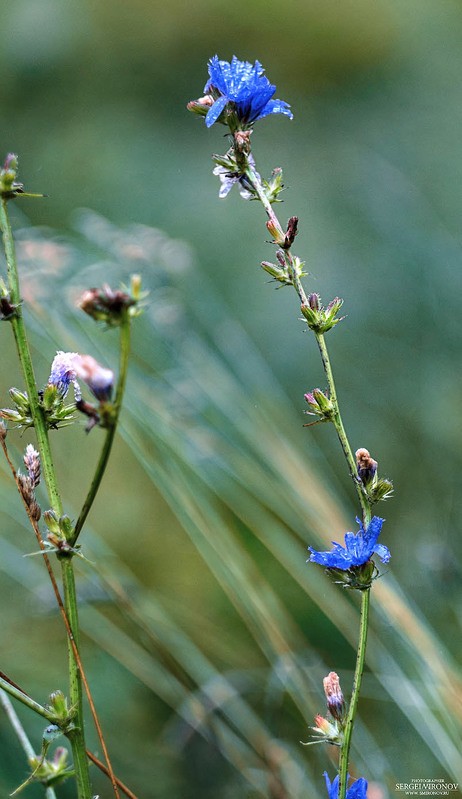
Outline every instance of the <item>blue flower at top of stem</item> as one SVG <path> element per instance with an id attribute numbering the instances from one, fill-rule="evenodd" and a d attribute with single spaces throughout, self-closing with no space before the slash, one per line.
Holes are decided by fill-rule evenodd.
<path id="1" fill-rule="evenodd" d="M 377 542 L 384 520 L 378 517 L 374 516 L 365 530 L 359 518 L 355 519 L 359 525 L 359 533 L 346 532 L 345 537 L 345 547 L 333 541 L 333 549 L 327 552 L 317 551 L 310 547 L 311 556 L 309 560 L 329 568 L 344 570 L 361 566 L 368 562 L 374 553 L 378 555 L 383 563 L 387 563 L 391 556 L 389 549 L 384 545 Z"/>
<path id="2" fill-rule="evenodd" d="M 368 783 L 364 778 L 360 778 L 351 785 L 347 791 L 346 795 L 346 799 L 367 799 L 367 791 Z M 329 778 L 327 772 L 324 772 L 324 775 L 329 799 L 338 799 L 339 777 L 338 774 L 332 783 Z"/>
<path id="3" fill-rule="evenodd" d="M 264 70 L 260 62 L 256 61 L 254 65 L 249 62 L 239 60 L 234 55 L 231 62 L 221 61 L 216 54 L 210 59 L 208 67 L 210 77 L 205 86 L 204 93 L 218 94 L 206 115 L 206 124 L 208 128 L 216 122 L 227 105 L 231 103 L 240 123 L 247 127 L 259 119 L 271 114 L 283 114 L 292 119 L 293 115 L 290 110 L 290 106 L 284 101 L 271 99 L 275 93 L 276 87 L 272 85 L 264 74 Z"/>

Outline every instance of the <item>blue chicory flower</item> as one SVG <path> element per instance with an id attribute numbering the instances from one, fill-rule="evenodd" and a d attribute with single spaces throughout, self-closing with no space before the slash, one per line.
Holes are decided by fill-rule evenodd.
<path id="1" fill-rule="evenodd" d="M 327 552 L 317 551 L 309 547 L 311 554 L 309 560 L 329 568 L 344 570 L 364 565 L 371 557 L 375 553 L 379 556 L 383 563 L 387 563 L 391 556 L 389 549 L 384 545 L 376 543 L 385 519 L 374 516 L 365 531 L 360 519 L 356 518 L 359 528 L 358 533 L 346 532 L 345 537 L 345 548 L 333 541 L 333 550 Z"/>
<path id="2" fill-rule="evenodd" d="M 293 115 L 288 104 L 278 99 L 272 100 L 276 87 L 272 85 L 264 74 L 264 70 L 257 60 L 253 66 L 250 62 L 238 60 L 235 55 L 230 62 L 220 60 L 216 54 L 210 59 L 208 67 L 210 77 L 205 86 L 204 92 L 209 93 L 213 87 L 221 96 L 214 101 L 207 114 L 205 120 L 208 128 L 216 122 L 228 103 L 233 103 L 235 111 L 240 121 L 248 125 L 268 115 L 279 113 L 286 115 L 292 119 Z"/>
<path id="3" fill-rule="evenodd" d="M 367 799 L 367 791 L 368 783 L 364 778 L 360 778 L 353 783 L 348 789 L 346 795 L 346 799 Z M 329 778 L 327 772 L 324 772 L 324 775 L 329 799 L 338 799 L 339 776 L 337 775 L 332 783 Z"/>
<path id="4" fill-rule="evenodd" d="M 79 400 L 81 396 L 80 388 L 76 378 L 75 361 L 79 357 L 77 353 L 58 351 L 52 363 L 50 375 L 47 383 L 56 387 L 61 397 L 65 398 L 72 382 L 74 389 L 75 399 Z"/>

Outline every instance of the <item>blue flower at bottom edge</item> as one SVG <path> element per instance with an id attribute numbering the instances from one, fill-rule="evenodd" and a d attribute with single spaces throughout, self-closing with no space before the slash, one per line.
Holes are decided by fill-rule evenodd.
<path id="1" fill-rule="evenodd" d="M 206 124 L 208 128 L 216 122 L 228 103 L 234 103 L 236 113 L 240 121 L 249 124 L 268 115 L 280 113 L 293 118 L 289 105 L 285 101 L 271 99 L 276 89 L 263 74 L 264 70 L 260 62 L 256 61 L 254 65 L 249 62 L 239 60 L 234 55 L 231 62 L 221 61 L 216 54 L 210 59 L 208 67 L 210 77 L 204 88 L 204 92 L 209 93 L 212 88 L 219 92 L 221 96 L 216 99 L 206 115 Z"/>
<path id="2" fill-rule="evenodd" d="M 359 518 L 355 518 L 359 526 L 359 533 L 346 532 L 345 537 L 345 548 L 333 541 L 333 549 L 328 552 L 317 551 L 309 547 L 311 554 L 309 560 L 329 568 L 344 570 L 364 565 L 376 553 L 384 563 L 389 562 L 391 555 L 389 550 L 385 545 L 377 543 L 384 519 L 374 516 L 365 530 Z"/>
<path id="3" fill-rule="evenodd" d="M 360 778 L 353 783 L 347 791 L 346 795 L 346 799 L 367 799 L 367 791 L 368 783 L 364 778 Z M 329 778 L 327 772 L 324 772 L 324 775 L 328 792 L 329 799 L 338 799 L 339 776 L 337 775 L 332 783 Z"/>

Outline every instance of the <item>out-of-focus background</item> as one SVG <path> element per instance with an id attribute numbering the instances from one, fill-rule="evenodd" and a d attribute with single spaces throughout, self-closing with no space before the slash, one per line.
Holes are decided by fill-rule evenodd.
<path id="1" fill-rule="evenodd" d="M 332 584 L 319 567 L 305 565 L 308 544 L 324 548 L 354 527 L 355 499 L 334 433 L 326 425 L 304 430 L 304 392 L 325 383 L 317 351 L 301 323 L 294 293 L 275 289 L 258 265 L 273 256 L 260 206 L 243 201 L 236 190 L 220 201 L 209 155 L 226 150 L 225 130 L 186 113 L 186 103 L 202 94 L 210 55 L 262 61 L 279 97 L 291 104 L 295 120 L 270 116 L 255 127 L 252 147 L 261 174 L 282 165 L 287 189 L 278 209 L 283 220 L 296 213 L 301 221 L 295 250 L 308 264 L 307 287 L 325 298 L 344 297 L 346 318 L 328 337 L 345 421 L 353 447 L 366 446 L 395 483 L 396 497 L 376 510 L 386 519 L 382 537 L 394 556 L 375 586 L 368 660 L 353 753 L 353 773 L 371 780 L 371 798 L 396 796 L 395 783 L 423 777 L 460 782 L 460 621 L 461 327 L 460 323 L 462 198 L 462 8 L 453 0 L 291 0 L 285 3 L 200 0 L 194 2 L 16 0 L 3 3 L 0 13 L 0 152 L 17 152 L 26 189 L 49 195 L 43 200 L 19 199 L 12 208 L 38 382 L 44 385 L 55 349 L 86 351 L 116 369 L 117 332 L 101 330 L 74 307 L 80 291 L 106 281 L 115 285 L 139 271 L 150 296 L 144 317 L 136 323 L 122 434 L 81 543 L 92 565 L 79 563 L 84 657 L 116 771 L 142 799 L 325 796 L 321 772 L 335 773 L 335 753 L 322 746 L 303 749 L 315 713 L 323 711 L 322 677 L 335 668 L 348 695 L 351 689 L 359 598 Z M 57 687 L 65 688 L 65 639 L 39 557 L 22 558 L 36 549 L 4 463 L 0 471 L 1 581 L 1 669 L 41 702 Z M 86 436 L 83 423 L 52 435 L 67 512 L 76 517 L 101 444 L 100 430 Z M 0 788 L 6 796 L 27 774 L 24 756 L 3 716 L 0 720 Z M 1 406 L 8 405 L 8 387 L 22 386 L 7 324 L 1 326 Z M 17 465 L 33 433 L 7 437 Z M 40 746 L 41 722 L 18 708 L 36 748 Z M 95 774 L 95 792 L 108 797 L 108 783 Z M 58 788 L 60 798 L 74 796 L 71 784 Z M 41 786 L 30 786 L 24 795 L 43 797 Z"/>

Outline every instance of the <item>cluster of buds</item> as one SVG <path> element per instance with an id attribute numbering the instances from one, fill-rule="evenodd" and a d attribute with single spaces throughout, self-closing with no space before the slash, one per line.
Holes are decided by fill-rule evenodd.
<path id="1" fill-rule="evenodd" d="M 27 474 L 18 473 L 18 487 L 23 499 L 27 506 L 31 517 L 36 521 L 40 520 L 41 510 L 35 498 L 35 490 L 40 482 L 40 474 L 41 470 L 39 453 L 35 449 L 31 443 L 26 448 L 23 460 L 27 470 Z"/>
<path id="2" fill-rule="evenodd" d="M 112 327 L 120 325 L 126 315 L 135 316 L 140 314 L 140 302 L 147 294 L 141 291 L 141 279 L 139 275 L 132 275 L 131 280 L 130 290 L 112 289 L 107 283 L 100 288 L 91 288 L 85 291 L 79 301 L 78 306 L 96 321 L 104 323 Z"/>
<path id="3" fill-rule="evenodd" d="M 340 685 L 339 678 L 335 672 L 331 672 L 323 679 L 323 686 L 327 704 L 327 708 L 330 718 L 326 718 L 320 714 L 316 714 L 315 721 L 316 726 L 309 728 L 317 735 L 316 739 L 303 745 L 310 745 L 316 743 L 327 743 L 337 746 L 341 746 L 343 742 L 343 733 L 347 712 L 347 708 Z"/>
<path id="4" fill-rule="evenodd" d="M 43 786 L 52 788 L 70 777 L 74 776 L 74 770 L 68 760 L 68 751 L 63 747 L 57 747 L 51 759 L 46 758 L 44 753 L 29 758 L 29 765 L 32 770 L 30 777 L 20 786 L 15 790 L 15 794 L 27 786 L 30 782 L 38 782 Z M 62 733 L 60 729 L 56 727 L 56 737 L 60 737 Z M 44 748 L 48 748 L 49 744 L 45 746 L 46 734 L 45 730 L 44 739 Z M 51 724 L 49 730 L 53 728 Z"/>
<path id="5" fill-rule="evenodd" d="M 362 485 L 370 504 L 373 504 L 379 501 L 388 499 L 393 494 L 393 484 L 391 480 L 387 478 L 380 478 L 378 474 L 378 463 L 371 456 L 368 450 L 364 448 L 359 448 L 355 454 L 358 479 Z"/>
<path id="6" fill-rule="evenodd" d="M 322 334 L 328 331 L 345 318 L 336 316 L 343 304 L 343 300 L 337 297 L 333 300 L 324 308 L 318 293 L 313 293 L 308 296 L 308 303 L 301 304 L 301 312 L 308 325 L 315 333 Z"/>
<path id="7" fill-rule="evenodd" d="M 74 554 L 77 554 L 76 549 L 73 548 L 72 541 L 74 530 L 71 519 L 66 514 L 60 517 L 51 509 L 44 512 L 43 517 L 47 527 L 47 533 L 46 540 L 43 542 L 47 550 L 55 552 L 62 557 L 70 557 Z"/>
<path id="8" fill-rule="evenodd" d="M 52 383 L 48 383 L 43 390 L 39 392 L 39 402 L 45 416 L 46 422 L 49 429 L 56 429 L 70 424 L 74 417 L 75 405 L 63 403 L 64 398 L 60 388 Z M 16 426 L 26 429 L 34 426 L 29 398 L 26 392 L 13 387 L 8 390 L 15 408 L 0 408 L 0 418 L 12 423 Z"/>
<path id="9" fill-rule="evenodd" d="M 50 694 L 47 709 L 54 714 L 56 725 L 63 729 L 68 729 L 73 720 L 74 714 L 72 709 L 69 705 L 68 700 L 61 690 L 56 690 Z"/>
<path id="10" fill-rule="evenodd" d="M 333 419 L 335 412 L 335 408 L 327 393 L 324 393 L 320 388 L 316 388 L 311 392 L 305 393 L 304 397 L 310 409 L 311 410 L 305 411 L 306 414 L 318 417 L 316 422 L 311 422 L 303 426 L 310 426 L 317 423 L 330 421 Z"/>
<path id="11" fill-rule="evenodd" d="M 293 217 L 289 218 L 285 233 L 275 220 L 271 219 L 267 221 L 266 226 L 268 231 L 272 237 L 272 243 L 284 250 L 289 250 L 293 244 L 298 231 L 298 217 Z"/>

